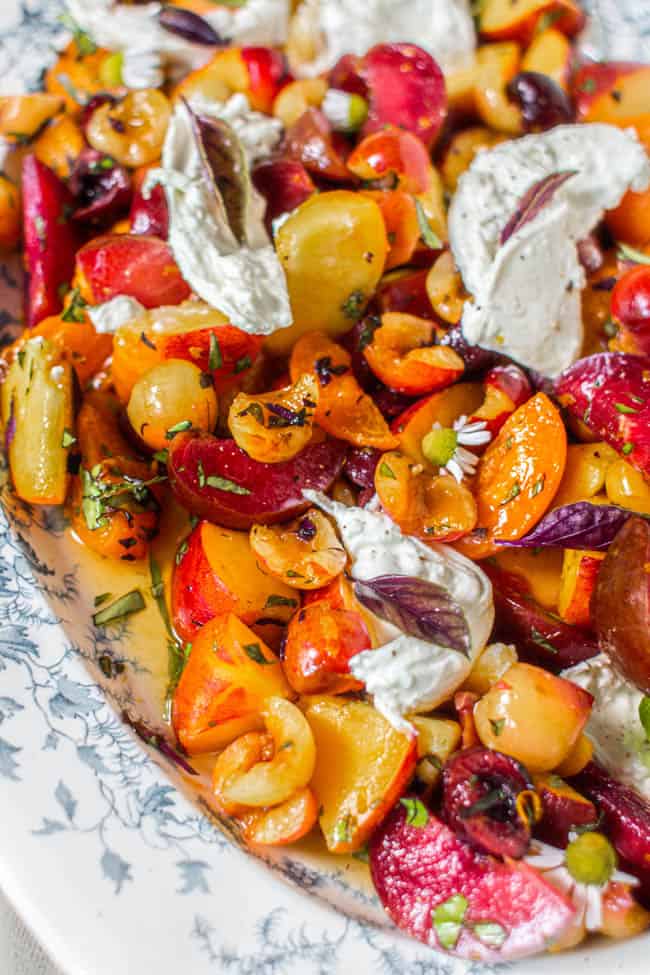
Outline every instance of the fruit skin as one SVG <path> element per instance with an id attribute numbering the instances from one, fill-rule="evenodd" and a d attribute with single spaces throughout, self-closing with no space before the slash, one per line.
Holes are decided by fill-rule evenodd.
<path id="1" fill-rule="evenodd" d="M 314 176 L 337 182 L 350 182 L 351 176 L 343 156 L 339 150 L 345 146 L 333 131 L 330 123 L 323 113 L 315 108 L 308 108 L 286 131 L 283 146 L 284 153 L 290 158 L 300 163 Z"/>
<path id="2" fill-rule="evenodd" d="M 194 639 L 190 656 L 173 696 L 172 709 L 172 724 L 179 741 L 188 754 L 202 754 L 220 749 L 247 732 L 263 728 L 261 708 L 268 697 L 288 697 L 290 692 L 283 675 L 280 662 L 256 634 L 232 614 L 226 614 L 205 624 Z M 246 647 L 254 647 L 256 651 L 247 652 Z"/>
<path id="3" fill-rule="evenodd" d="M 625 524 L 612 543 L 601 565 L 591 603 L 592 620 L 601 647 L 617 670 L 646 694 L 650 694 L 650 639 L 648 631 L 648 621 L 650 617 L 650 527 L 645 519 L 633 516 Z"/>
<path id="4" fill-rule="evenodd" d="M 513 364 L 495 366 L 487 373 L 484 380 L 485 394 L 485 399 L 481 406 L 471 417 L 470 422 L 481 420 L 486 422 L 488 430 L 495 436 L 513 412 L 527 401 L 532 395 L 533 390 L 527 376 L 520 368 Z"/>
<path id="5" fill-rule="evenodd" d="M 336 694 L 362 690 L 364 685 L 350 674 L 349 663 L 351 657 L 371 647 L 370 635 L 361 615 L 353 610 L 342 608 L 333 608 L 322 602 L 316 602 L 305 607 L 295 614 L 289 624 L 285 643 L 283 664 L 286 677 L 293 689 L 301 694 Z"/>
<path id="6" fill-rule="evenodd" d="M 559 765 L 574 747 L 588 719 L 593 701 L 592 695 L 565 679 L 555 676 L 540 668 L 529 664 L 518 662 L 508 669 L 495 685 L 481 698 L 474 708 L 474 717 L 478 734 L 484 745 L 514 757 L 532 772 L 550 771 Z"/>
<path id="7" fill-rule="evenodd" d="M 162 305 L 176 305 L 190 297 L 190 289 L 183 279 L 166 242 L 153 237 L 132 234 L 120 234 L 94 238 L 77 252 L 75 278 L 79 284 L 84 298 L 91 304 L 103 303 L 120 294 L 126 295 L 137 300 L 146 308 L 156 308 Z"/>
<path id="8" fill-rule="evenodd" d="M 430 148 L 435 141 L 447 114 L 447 104 L 444 77 L 438 64 L 427 52 L 412 44 L 397 43 L 393 44 L 379 44 L 369 50 L 362 60 L 359 73 L 368 88 L 369 112 L 363 131 L 364 135 L 383 129 L 388 124 L 397 125 L 414 133 Z"/>
<path id="9" fill-rule="evenodd" d="M 617 282 L 611 294 L 611 313 L 613 318 L 629 336 L 636 353 L 646 355 L 650 352 L 650 266 L 638 266 L 624 274 Z"/>
<path id="10" fill-rule="evenodd" d="M 614 938 L 629 938 L 647 930 L 650 925 L 650 913 L 643 908 L 634 897 L 633 889 L 628 885 L 611 881 L 603 896 L 603 917 L 601 929 L 606 936 Z"/>
<path id="11" fill-rule="evenodd" d="M 434 319 L 433 310 L 426 291 L 426 282 L 429 271 L 425 269 L 413 271 L 401 271 L 390 277 L 385 276 L 378 288 L 376 298 L 381 312 L 403 312 L 422 318 Z"/>
<path id="12" fill-rule="evenodd" d="M 576 913 L 570 901 L 539 874 L 525 863 L 511 861 L 504 863 L 479 853 L 463 842 L 439 819 L 431 813 L 425 826 L 408 826 L 406 809 L 399 803 L 372 836 L 369 846 L 371 875 L 382 904 L 393 921 L 403 930 L 433 948 L 441 950 L 442 946 L 431 921 L 435 909 L 459 894 L 468 901 L 462 925 L 458 926 L 456 943 L 451 949 L 452 954 L 475 961 L 494 962 L 517 959 L 542 951 L 564 934 Z M 481 942 L 472 927 L 485 921 L 497 925 L 507 934 L 500 949 Z"/>
<path id="13" fill-rule="evenodd" d="M 496 625 L 493 637 L 507 643 L 514 643 L 522 659 L 531 663 L 538 664 L 555 673 L 596 655 L 599 651 L 598 642 L 593 634 L 583 628 L 567 624 L 534 601 L 525 580 L 486 561 L 480 565 L 491 580 L 495 605 Z"/>
<path id="14" fill-rule="evenodd" d="M 152 236 L 166 241 L 168 237 L 169 221 L 169 213 L 164 188 L 158 184 L 151 188 L 146 198 L 141 190 L 149 168 L 143 168 L 136 173 L 134 190 L 129 214 L 130 228 L 130 234 Z"/>
<path id="15" fill-rule="evenodd" d="M 263 571 L 255 557 L 246 534 L 204 522 L 198 524 L 183 543 L 175 558 L 171 588 L 172 618 L 175 629 L 183 640 L 191 642 L 202 625 L 217 616 L 232 612 L 253 629 L 259 619 L 274 619 L 280 624 L 287 622 L 299 604 L 296 596 L 286 585 Z M 265 627 L 258 627 L 259 632 L 262 636 Z"/>
<path id="16" fill-rule="evenodd" d="M 267 204 L 265 215 L 267 229 L 271 229 L 272 221 L 283 214 L 292 212 L 317 191 L 315 185 L 303 164 L 295 159 L 277 159 L 265 160 L 257 165 L 252 172 L 253 184 L 266 200 Z"/>
<path id="17" fill-rule="evenodd" d="M 399 445 L 402 452 L 422 464 L 429 464 L 422 451 L 422 440 L 437 421 L 443 427 L 451 427 L 454 421 L 464 414 L 471 415 L 480 405 L 482 398 L 482 389 L 478 383 L 460 383 L 418 400 L 394 420 L 391 427 L 392 431 L 399 439 Z"/>
<path id="18" fill-rule="evenodd" d="M 54 172 L 31 154 L 24 158 L 22 167 L 23 233 L 27 279 L 25 319 L 28 326 L 33 327 L 45 318 L 59 313 L 63 303 L 61 288 L 71 282 L 75 261 L 75 253 L 80 242 L 77 228 L 65 215 L 73 210 L 74 202 L 71 192 Z"/>
<path id="19" fill-rule="evenodd" d="M 577 71 L 573 81 L 574 89 L 578 93 L 578 117 L 584 121 L 612 124 L 624 128 L 633 127 L 646 148 L 650 145 L 650 118 L 647 105 L 647 92 L 650 79 L 650 68 L 645 64 L 611 62 L 603 64 L 587 65 Z M 586 95 L 584 89 L 590 89 Z"/>
<path id="20" fill-rule="evenodd" d="M 588 552 L 576 550 L 564 549 L 562 575 L 558 603 L 558 614 L 567 623 L 589 627 L 591 623 L 590 601 L 597 583 L 597 577 L 606 554 L 596 551 Z"/>
<path id="21" fill-rule="evenodd" d="M 347 553 L 341 544 L 331 521 L 319 509 L 309 509 L 305 515 L 286 525 L 278 526 L 253 525 L 250 534 L 250 544 L 262 568 L 295 590 L 318 590 L 331 583 L 344 571 L 347 561 Z"/>
<path id="22" fill-rule="evenodd" d="M 519 44 L 509 41 L 480 46 L 477 52 L 475 73 L 474 96 L 476 110 L 482 122 L 490 128 L 511 135 L 522 134 L 523 126 L 521 111 L 510 99 L 507 92 L 507 85 L 518 72 L 521 58 L 521 50 Z"/>
<path id="23" fill-rule="evenodd" d="M 252 846 L 285 846 L 296 842 L 308 834 L 316 823 L 318 818 L 318 803 L 313 792 L 308 786 L 299 790 L 283 803 L 266 810 L 246 814 L 242 819 L 243 834 L 247 843 Z"/>
<path id="24" fill-rule="evenodd" d="M 555 391 L 561 402 L 572 415 L 582 420 L 596 436 L 606 441 L 644 474 L 650 475 L 650 357 L 618 353 L 600 353 L 578 361 L 556 380 Z"/>
<path id="25" fill-rule="evenodd" d="M 276 250 L 286 274 L 294 324 L 266 339 L 266 348 L 273 354 L 287 354 L 302 333 L 321 330 L 333 337 L 342 335 L 362 316 L 369 300 L 374 293 L 382 273 L 388 248 L 385 226 L 381 211 L 374 201 L 345 189 L 311 195 L 280 227 L 275 240 Z"/>
<path id="26" fill-rule="evenodd" d="M 254 523 L 267 524 L 290 520 L 310 506 L 302 494 L 303 487 L 327 491 L 341 471 L 345 456 L 345 447 L 341 442 L 329 440 L 310 444 L 292 460 L 277 464 L 267 464 L 254 461 L 231 440 L 221 440 L 211 435 L 179 434 L 172 440 L 168 467 L 171 487 L 180 503 L 192 513 L 230 528 L 249 529 Z M 221 477 L 238 486 L 243 493 L 212 487 L 207 483 L 201 488 L 199 462 L 202 466 L 206 480 L 213 476 Z"/>
<path id="27" fill-rule="evenodd" d="M 433 344 L 435 337 L 434 324 L 428 320 L 397 312 L 389 312 L 382 315 L 380 327 L 375 330 L 371 341 L 364 350 L 364 354 L 374 374 L 390 388 L 410 396 L 416 396 L 452 385 L 464 372 L 464 361 L 450 348 Z"/>
<path id="28" fill-rule="evenodd" d="M 565 848 L 569 841 L 569 834 L 579 827 L 598 824 L 598 815 L 594 804 L 578 792 L 558 775 L 550 773 L 534 774 L 534 784 L 542 802 L 542 817 L 535 827 L 535 835 L 544 841 L 559 848 Z"/>
<path id="29" fill-rule="evenodd" d="M 479 746 L 465 747 L 446 762 L 443 772 L 443 791 L 442 808 L 444 820 L 461 840 L 465 840 L 480 852 L 519 860 L 527 851 L 531 836 L 531 821 L 519 813 L 518 798 L 524 791 L 532 797 L 533 785 L 527 770 L 513 758 L 498 751 Z M 502 797 L 488 809 L 474 810 L 474 804 L 490 798 L 496 789 Z"/>
<path id="30" fill-rule="evenodd" d="M 566 459 L 567 436 L 559 411 L 544 393 L 537 393 L 510 416 L 479 461 L 475 483 L 478 511 L 477 529 L 456 544 L 462 553 L 473 558 L 482 558 L 498 550 L 497 541 L 520 539 L 537 523 L 549 506 L 561 482 Z"/>
<path id="31" fill-rule="evenodd" d="M 413 774 L 417 757 L 417 740 L 395 730 L 384 717 L 368 703 L 327 696 L 304 697 L 301 704 L 316 741 L 316 766 L 311 785 L 321 805 L 320 823 L 328 849 L 335 853 L 350 853 L 360 848 L 403 792 Z"/>
<path id="32" fill-rule="evenodd" d="M 628 191 L 617 208 L 606 213 L 606 224 L 615 239 L 624 241 L 634 246 L 642 246 L 650 242 L 650 188 L 642 192 Z"/>
<path id="33" fill-rule="evenodd" d="M 571 36 L 578 32 L 585 23 L 585 15 L 577 4 L 571 0 L 488 0 L 481 9 L 480 22 L 480 31 L 488 39 L 516 38 L 526 44 L 530 42 L 539 26 L 540 18 L 547 14 L 557 15 L 553 26 Z"/>
<path id="34" fill-rule="evenodd" d="M 574 787 L 595 803 L 599 813 L 603 816 L 604 828 L 619 855 L 621 869 L 634 875 L 642 882 L 639 889 L 640 899 L 646 906 L 650 906 L 650 861 L 647 856 L 650 845 L 650 803 L 633 790 L 614 779 L 597 762 L 591 762 L 570 782 Z"/>

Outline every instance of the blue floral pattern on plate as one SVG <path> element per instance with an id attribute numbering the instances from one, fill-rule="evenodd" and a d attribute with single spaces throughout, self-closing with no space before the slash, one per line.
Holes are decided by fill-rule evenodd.
<path id="1" fill-rule="evenodd" d="M 133 635 L 128 624 L 106 633 L 90 625 L 91 596 L 73 559 L 59 555 L 64 520 L 60 510 L 33 510 L 12 498 L 5 484 L 0 501 L 0 774 L 3 800 L 3 829 L 0 841 L 0 884 L 65 972 L 109 975 L 190 972 L 194 975 L 343 975 L 352 971 L 418 975 L 491 972 L 489 967 L 458 962 L 401 937 L 388 924 L 371 893 L 348 877 L 347 869 L 293 852 L 269 854 L 264 863 L 245 854 L 213 820 L 184 777 L 122 719 L 123 714 L 162 733 L 148 689 L 151 676 L 129 649 Z M 0 94 L 33 89 L 62 34 L 57 0 L 3 0 L 0 16 Z M 631 973 L 644 969 L 640 942 L 603 950 L 586 949 L 567 957 L 533 961 L 537 973 L 572 971 L 577 961 L 590 963 L 593 975 L 605 975 L 615 961 Z M 20 276 L 15 263 L 0 263 L 0 346 L 12 340 L 19 326 Z M 623 5 L 635 24 L 636 3 Z"/>

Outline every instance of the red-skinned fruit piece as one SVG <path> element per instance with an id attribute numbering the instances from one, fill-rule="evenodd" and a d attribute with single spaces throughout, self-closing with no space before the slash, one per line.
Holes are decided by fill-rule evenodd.
<path id="1" fill-rule="evenodd" d="M 70 177 L 69 186 L 75 198 L 76 208 L 74 220 L 105 225 L 115 220 L 126 212 L 130 204 L 132 193 L 132 182 L 129 172 L 110 158 L 90 148 L 83 150 L 74 163 Z"/>
<path id="2" fill-rule="evenodd" d="M 565 623 L 539 605 L 531 596 L 526 582 L 520 577 L 505 571 L 487 561 L 482 563 L 482 567 L 492 582 L 497 623 L 493 634 L 494 638 L 505 643 L 515 643 L 522 661 L 542 666 L 553 673 L 558 673 L 565 668 L 595 656 L 599 651 L 598 643 L 593 634 L 582 628 Z"/>
<path id="3" fill-rule="evenodd" d="M 91 305 L 105 302 L 118 295 L 125 295 L 136 299 L 146 308 L 154 308 L 164 305 L 176 305 L 190 297 L 190 288 L 183 279 L 166 242 L 153 237 L 123 234 L 95 238 L 83 247 L 77 254 L 75 278 L 83 296 Z"/>
<path id="4" fill-rule="evenodd" d="M 645 265 L 633 268 L 622 276 L 616 284 L 611 296 L 611 313 L 613 318 L 630 338 L 634 352 L 645 355 L 650 354 L 650 266 Z"/>
<path id="5" fill-rule="evenodd" d="M 488 430 L 495 436 L 511 414 L 516 409 L 532 396 L 533 392 L 530 382 L 524 372 L 517 366 L 513 364 L 496 366 L 488 372 L 484 380 L 485 394 L 485 400 L 481 406 L 471 418 L 470 422 L 482 420 L 486 421 Z"/>
<path id="6" fill-rule="evenodd" d="M 292 159 L 298 161 L 313 175 L 338 182 L 351 182 L 354 178 L 348 169 L 342 153 L 343 145 L 323 113 L 317 109 L 311 107 L 286 131 L 283 146 L 285 154 Z"/>
<path id="7" fill-rule="evenodd" d="M 241 48 L 240 54 L 248 73 L 249 82 L 247 94 L 253 108 L 264 113 L 270 113 L 273 102 L 278 92 L 288 79 L 286 63 L 284 57 L 280 52 L 269 47 L 255 46 Z"/>
<path id="8" fill-rule="evenodd" d="M 445 765 L 443 772 L 443 817 L 459 838 L 465 840 L 481 852 L 519 860 L 527 851 L 531 836 L 531 827 L 541 811 L 530 776 L 523 765 L 510 756 L 480 746 L 465 748 L 450 758 Z"/>
<path id="9" fill-rule="evenodd" d="M 596 827 L 598 823 L 598 813 L 593 803 L 578 792 L 558 775 L 551 773 L 539 773 L 534 776 L 534 783 L 542 805 L 542 815 L 535 827 L 535 835 L 551 845 L 564 849 L 569 841 L 569 834 L 575 831 L 576 827 Z"/>
<path id="10" fill-rule="evenodd" d="M 614 88 L 618 79 L 647 67 L 648 66 L 635 62 L 613 62 L 605 62 L 587 63 L 580 66 L 573 76 L 572 83 L 572 93 L 576 108 L 577 117 L 578 121 L 586 119 L 589 115 L 593 105 L 601 96 L 606 94 Z"/>
<path id="11" fill-rule="evenodd" d="M 347 54 L 341 57 L 330 71 L 328 77 L 329 87 L 345 91 L 352 94 L 358 94 L 366 99 L 368 92 L 367 85 L 361 75 L 363 59 L 357 55 Z"/>
<path id="12" fill-rule="evenodd" d="M 596 762 L 590 762 L 578 775 L 572 778 L 571 783 L 579 792 L 594 802 L 603 820 L 604 829 L 614 846 L 621 860 L 621 868 L 635 875 L 641 881 L 640 898 L 646 906 L 650 906 L 650 803 L 631 788 L 622 784 L 612 777 Z"/>
<path id="13" fill-rule="evenodd" d="M 273 220 L 286 213 L 290 213 L 313 194 L 316 188 L 309 174 L 301 162 L 291 159 L 266 159 L 254 168 L 252 176 L 255 187 L 266 199 L 267 204 L 265 219 L 269 227 Z"/>
<path id="14" fill-rule="evenodd" d="M 345 445 L 338 441 L 329 440 L 310 444 L 292 460 L 273 464 L 254 461 L 231 440 L 222 440 L 210 435 L 180 434 L 172 440 L 168 466 L 171 486 L 179 502 L 192 513 L 227 527 L 249 529 L 253 523 L 268 524 L 291 520 L 309 506 L 302 493 L 304 488 L 327 491 L 341 471 L 345 456 Z"/>
<path id="15" fill-rule="evenodd" d="M 593 625 L 601 647 L 619 672 L 645 694 L 650 694 L 650 633 L 647 626 L 650 615 L 650 524 L 640 516 L 628 520 L 619 531 L 600 566 L 590 606 Z"/>
<path id="16" fill-rule="evenodd" d="M 555 391 L 560 401 L 576 419 L 582 420 L 597 437 L 606 441 L 646 476 L 650 476 L 650 357 L 618 353 L 600 353 L 578 361 L 556 380 Z"/>
<path id="17" fill-rule="evenodd" d="M 365 134 L 383 129 L 387 124 L 397 125 L 414 133 L 429 147 L 433 146 L 447 113 L 447 100 L 443 73 L 434 58 L 424 50 L 412 44 L 377 44 L 363 58 L 360 73 L 368 88 L 369 114 L 363 130 Z"/>
<path id="18" fill-rule="evenodd" d="M 458 354 L 446 346 L 435 345 L 435 328 L 430 320 L 395 312 L 390 312 L 382 315 L 380 327 L 376 329 L 364 352 L 365 357 L 376 377 L 391 389 L 410 396 L 422 395 L 452 385 L 463 373 L 464 363 Z"/>
<path id="19" fill-rule="evenodd" d="M 483 962 L 507 961 L 531 955 L 544 950 L 563 935 L 572 921 L 575 911 L 570 901 L 537 872 L 524 863 L 510 861 L 506 863 L 477 852 L 455 835 L 451 829 L 429 812 L 425 824 L 414 823 L 409 807 L 402 802 L 396 806 L 372 837 L 369 846 L 371 875 L 382 904 L 398 927 L 433 948 L 446 950 L 457 956 Z"/>
<path id="20" fill-rule="evenodd" d="M 72 279 L 76 251 L 79 244 L 78 231 L 69 218 L 74 207 L 72 194 L 56 174 L 32 155 L 28 155 L 23 161 L 22 174 L 23 228 L 26 268 L 26 324 L 32 327 L 48 316 L 57 314 L 62 308 L 64 290 Z"/>
<path id="21" fill-rule="evenodd" d="M 424 194 L 432 188 L 432 166 L 430 157 L 424 144 L 412 133 L 391 125 L 369 135 L 360 142 L 349 156 L 347 163 L 349 170 L 362 180 L 375 181 L 386 180 L 397 181 L 397 187 L 405 192 L 417 195 Z"/>
<path id="22" fill-rule="evenodd" d="M 418 317 L 434 320 L 434 313 L 426 291 L 426 280 L 430 270 L 424 269 L 402 273 L 383 282 L 378 289 L 376 296 L 381 312 L 400 312 L 410 314 Z"/>
<path id="23" fill-rule="evenodd" d="M 136 175 L 134 192 L 129 215 L 130 229 L 131 234 L 150 236 L 156 237 L 162 240 L 167 240 L 169 227 L 169 213 L 164 188 L 159 184 L 151 188 L 146 197 L 142 191 L 142 187 L 147 171 Z"/>

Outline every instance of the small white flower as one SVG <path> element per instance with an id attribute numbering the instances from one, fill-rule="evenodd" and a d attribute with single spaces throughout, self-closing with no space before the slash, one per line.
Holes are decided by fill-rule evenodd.
<path id="1" fill-rule="evenodd" d="M 464 476 L 474 476 L 479 459 L 475 453 L 465 448 L 482 446 L 490 442 L 491 434 L 487 429 L 487 423 L 483 420 L 467 423 L 467 416 L 460 416 L 453 424 L 453 428 L 444 428 L 438 423 L 434 424 L 431 431 L 423 440 L 422 448 L 426 458 L 440 467 L 440 473 L 452 475 L 460 484 Z"/>
<path id="2" fill-rule="evenodd" d="M 578 880 L 573 876 L 567 866 L 566 851 L 535 840 L 528 855 L 524 858 L 526 863 L 543 873 L 546 879 L 571 899 L 578 912 L 577 922 L 584 924 L 587 931 L 595 932 L 601 929 L 603 921 L 602 899 L 611 882 L 623 883 L 634 886 L 639 884 L 637 878 L 622 871 L 614 869 L 603 883 L 585 883 Z M 575 834 L 570 834 L 570 840 L 575 839 Z"/>

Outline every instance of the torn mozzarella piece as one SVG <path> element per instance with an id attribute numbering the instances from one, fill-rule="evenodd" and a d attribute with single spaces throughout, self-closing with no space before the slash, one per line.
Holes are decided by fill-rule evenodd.
<path id="1" fill-rule="evenodd" d="M 367 580 L 386 575 L 398 575 L 423 578 L 445 588 L 462 610 L 467 621 L 470 638 L 469 656 L 429 641 L 402 633 L 396 626 L 376 618 L 378 636 L 387 642 L 379 648 L 354 655 L 349 663 L 351 671 L 374 697 L 375 706 L 401 731 L 410 726 L 403 716 L 414 712 L 430 710 L 447 700 L 466 678 L 489 638 L 494 619 L 492 587 L 485 573 L 474 563 L 447 546 L 440 544 L 426 545 L 401 531 L 387 515 L 340 504 L 317 492 L 306 490 L 303 495 L 335 519 L 341 538 L 350 558 L 350 573 L 354 579 Z"/>
<path id="2" fill-rule="evenodd" d="M 650 164 L 645 150 L 633 132 L 602 124 L 559 126 L 547 132 L 509 141 L 478 154 L 460 181 L 449 211 L 449 238 L 453 256 L 472 299 L 465 304 L 461 329 L 469 343 L 502 352 L 549 377 L 555 377 L 580 356 L 583 336 L 580 292 L 586 281 L 576 245 L 592 231 L 607 210 L 616 207 L 628 189 L 643 190 L 650 184 Z M 532 209 L 503 244 L 502 233 L 530 189 L 555 174 L 571 173 L 536 211 Z"/>
<path id="3" fill-rule="evenodd" d="M 241 227 L 237 230 L 231 226 L 228 210 L 210 171 L 196 121 L 187 105 L 181 101 L 174 110 L 164 143 L 161 168 L 149 174 L 143 191 L 147 194 L 156 183 L 164 186 L 169 212 L 169 245 L 184 278 L 198 296 L 225 315 L 235 327 L 254 334 L 268 334 L 290 325 L 292 320 L 285 275 L 265 228 L 263 219 L 265 202 L 252 186 L 242 148 L 233 130 L 226 126 L 230 144 L 243 158 L 228 174 L 230 197 L 237 197 Z"/>
<path id="4" fill-rule="evenodd" d="M 363 4 L 350 0 L 305 0 L 297 10 L 293 34 L 313 37 L 317 55 L 313 61 L 306 63 L 292 63 L 293 72 L 301 76 L 314 76 L 330 70 L 344 54 L 362 55 L 378 43 L 413 43 L 428 51 L 438 62 L 445 73 L 461 70 L 472 63 L 476 46 L 476 32 L 468 0 L 404 0 L 398 3 L 393 0 L 367 0 Z"/>
<path id="5" fill-rule="evenodd" d="M 595 699 L 585 731 L 594 746 L 595 756 L 612 775 L 650 799 L 650 743 L 639 718 L 639 706 L 644 694 L 615 670 L 603 654 L 563 671 L 562 676 L 588 691 Z"/>
<path id="6" fill-rule="evenodd" d="M 118 295 L 106 302 L 87 309 L 91 321 L 98 333 L 114 334 L 117 330 L 129 322 L 138 318 L 145 312 L 144 306 L 134 298 L 123 295 Z"/>

